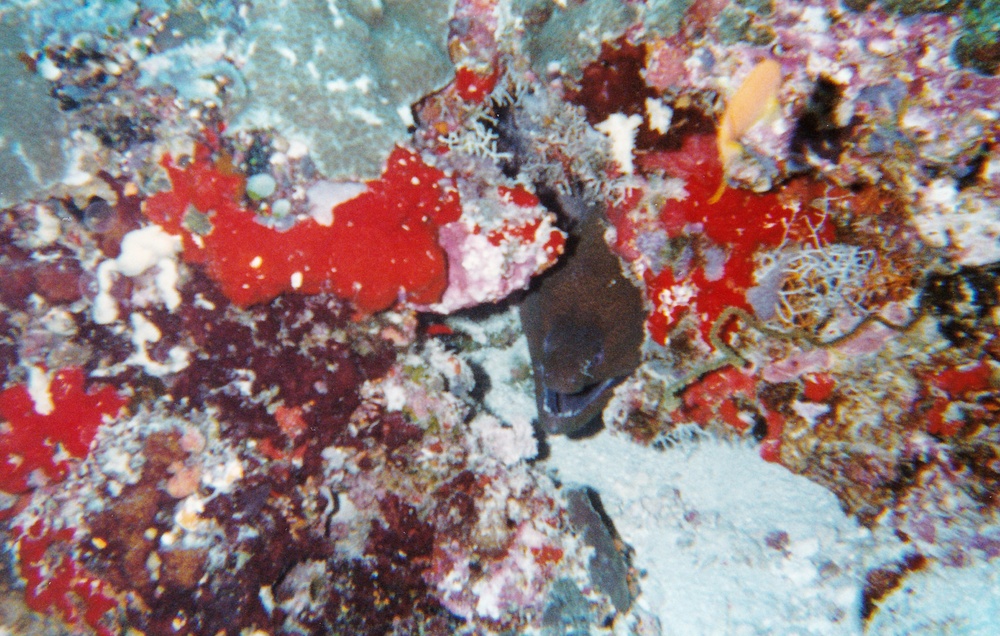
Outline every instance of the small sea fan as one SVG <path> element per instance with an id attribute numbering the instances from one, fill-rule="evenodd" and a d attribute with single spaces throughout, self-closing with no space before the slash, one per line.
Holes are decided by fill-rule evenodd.
<path id="1" fill-rule="evenodd" d="M 874 253 L 847 244 L 834 244 L 816 248 L 785 249 L 764 256 L 758 280 L 772 280 L 777 287 L 776 319 L 786 326 L 815 332 L 837 313 L 860 314 L 865 313 L 861 305 L 865 295 L 865 281 L 874 262 Z"/>

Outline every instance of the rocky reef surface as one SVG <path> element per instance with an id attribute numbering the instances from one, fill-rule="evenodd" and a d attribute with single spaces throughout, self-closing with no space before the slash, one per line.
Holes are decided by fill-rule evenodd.
<path id="1" fill-rule="evenodd" d="M 148 1 L 10 0 L 0 13 L 0 255 L 0 634 L 536 634 L 803 633 L 992 634 L 1000 605 L 1000 44 L 1000 4 L 987 0 L 945 2 L 712 0 Z M 559 398 L 568 405 L 600 390 L 607 405 L 591 425 L 567 432 L 539 427 L 533 360 L 516 308 L 575 257 L 582 225 L 598 229 L 645 308 L 617 314 L 644 325 L 637 369 Z M 582 375 L 597 375 L 606 349 L 581 341 Z M 588 291 L 580 306 L 614 317 L 614 295 Z M 578 338 L 538 337 L 534 348 L 573 347 Z M 616 335 L 605 319 L 595 340 Z"/>

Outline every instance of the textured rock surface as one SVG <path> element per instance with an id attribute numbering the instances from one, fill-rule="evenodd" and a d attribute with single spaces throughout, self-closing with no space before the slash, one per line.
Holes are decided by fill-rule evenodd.
<path id="1" fill-rule="evenodd" d="M 335 178 L 377 178 L 392 147 L 406 136 L 411 103 L 448 82 L 452 73 L 445 42 L 452 0 L 414 3 L 398 0 L 375 4 L 362 2 L 333 4 L 316 0 L 303 3 L 273 0 L 254 4 L 249 16 L 249 48 L 244 70 L 249 92 L 241 113 L 234 122 L 236 128 L 274 127 L 291 139 L 305 143 L 314 162 L 325 175 Z"/>
<path id="2" fill-rule="evenodd" d="M 0 205 L 10 205 L 25 199 L 35 197 L 62 177 L 67 166 L 61 145 L 68 131 L 55 102 L 50 96 L 47 82 L 29 71 L 17 55 L 27 47 L 21 25 L 13 15 L 0 16 L 0 82 L 4 87 L 4 96 L 0 103 Z"/>

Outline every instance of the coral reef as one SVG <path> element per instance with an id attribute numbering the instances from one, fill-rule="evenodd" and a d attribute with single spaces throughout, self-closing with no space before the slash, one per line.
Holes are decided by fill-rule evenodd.
<path id="1" fill-rule="evenodd" d="M 1000 543 L 1000 114 L 995 2 L 481 0 L 206 3 L 13 1 L 0 6 L 0 72 L 8 89 L 0 119 L 0 633 L 411 634 L 911 633 L 961 625 L 973 634 L 991 634 Z M 550 402 L 576 419 L 552 424 Z"/>
<path id="2" fill-rule="evenodd" d="M 553 3 L 542 0 L 525 0 L 514 3 L 514 10 L 523 17 L 525 36 L 523 45 L 535 72 L 542 78 L 551 72 L 577 81 L 583 69 L 599 52 L 603 43 L 618 38 L 634 22 L 639 7 L 630 3 L 614 2 L 607 0 L 587 0 L 583 2 L 563 3 Z"/>

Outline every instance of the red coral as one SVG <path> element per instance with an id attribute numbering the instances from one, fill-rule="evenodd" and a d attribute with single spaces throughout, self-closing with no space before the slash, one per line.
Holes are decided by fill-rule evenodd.
<path id="1" fill-rule="evenodd" d="M 980 360 L 972 364 L 961 367 L 949 367 L 930 376 L 925 380 L 928 384 L 925 389 L 925 394 L 930 400 L 930 405 L 924 414 L 926 431 L 932 434 L 944 437 L 956 435 L 968 424 L 982 418 L 985 413 L 983 405 L 979 403 L 984 394 L 992 390 L 990 365 Z"/>
<path id="2" fill-rule="evenodd" d="M 487 239 L 493 246 L 500 246 L 504 241 L 513 239 L 522 242 L 529 242 L 534 240 L 537 231 L 541 224 L 542 219 L 530 219 L 523 222 L 519 222 L 506 220 L 501 227 L 491 230 L 487 235 Z"/>
<path id="3" fill-rule="evenodd" d="M 78 626 L 82 622 L 94 629 L 100 636 L 110 636 L 115 633 L 101 622 L 109 611 L 119 607 L 107 583 L 94 577 L 68 555 L 60 551 L 73 540 L 73 530 L 66 528 L 56 531 L 45 529 L 40 519 L 27 532 L 23 532 L 17 544 L 21 574 L 26 581 L 25 600 L 29 608 L 36 612 L 49 614 L 58 613 L 68 625 Z"/>
<path id="4" fill-rule="evenodd" d="M 0 415 L 8 424 L 7 429 L 0 434 L 0 454 L 5 460 L 0 471 L 0 490 L 11 493 L 19 493 L 28 490 L 32 473 L 37 470 L 53 481 L 61 481 L 66 475 L 69 465 L 65 459 L 55 460 L 59 447 L 72 458 L 84 458 L 105 416 L 114 417 L 127 401 L 111 387 L 106 386 L 90 392 L 84 391 L 84 374 L 82 368 L 68 367 L 54 373 L 50 386 L 53 408 L 51 413 L 44 415 L 35 411 L 35 403 L 26 385 L 16 385 L 0 393 Z"/>
<path id="5" fill-rule="evenodd" d="M 542 224 L 543 218 L 531 218 L 522 220 L 509 219 L 505 220 L 502 225 L 489 231 L 486 238 L 493 246 L 499 246 L 508 241 L 513 240 L 520 243 L 529 243 L 536 240 L 538 230 Z M 514 189 L 499 185 L 497 189 L 500 199 L 505 203 L 511 203 L 519 207 L 532 208 L 539 206 L 540 202 L 536 195 L 530 192 L 519 184 Z M 565 237 L 561 231 L 554 229 L 550 231 L 549 239 L 544 246 L 547 253 L 556 256 L 562 253 Z M 481 232 L 477 225 L 475 232 Z"/>
<path id="6" fill-rule="evenodd" d="M 948 368 L 938 374 L 932 380 L 933 385 L 952 396 L 961 397 L 967 394 L 990 390 L 990 384 L 991 370 L 989 365 L 980 361 L 968 366 L 959 368 Z"/>
<path id="7" fill-rule="evenodd" d="M 956 415 L 961 416 L 961 410 L 952 410 L 952 406 L 953 402 L 947 398 L 940 397 L 934 400 L 931 406 L 925 414 L 926 426 L 926 431 L 931 434 L 943 437 L 948 437 L 956 435 L 964 426 L 964 419 L 953 419 Z"/>
<path id="8" fill-rule="evenodd" d="M 478 104 L 483 102 L 492 91 L 499 77 L 499 71 L 497 70 L 487 76 L 465 67 L 459 67 L 456 72 L 455 83 L 456 90 L 461 98 L 466 101 Z"/>
<path id="9" fill-rule="evenodd" d="M 670 292 L 670 298 L 675 297 L 672 289 L 676 282 L 671 268 L 666 268 L 655 276 L 648 269 L 644 277 L 649 298 L 654 308 L 647 321 L 647 328 L 653 340 L 665 345 L 670 328 L 689 310 L 686 305 L 676 306 L 668 305 L 666 293 Z"/>
<path id="10" fill-rule="evenodd" d="M 784 429 L 785 419 L 781 414 L 768 411 L 765 415 L 767 430 L 765 437 L 762 441 L 759 451 L 761 458 L 770 462 L 779 463 L 781 459 L 780 455 L 780 451 L 782 444 L 781 436 Z"/>
<path id="11" fill-rule="evenodd" d="M 814 373 L 806 376 L 804 380 L 803 389 L 803 395 L 807 400 L 815 402 L 825 402 L 832 394 L 836 383 L 833 377 L 827 373 Z"/>
<path id="12" fill-rule="evenodd" d="M 543 246 L 550 259 L 550 262 L 554 262 L 565 250 L 566 237 L 559 229 L 553 229 L 550 233 L 548 241 Z"/>
<path id="13" fill-rule="evenodd" d="M 540 547 L 532 547 L 530 550 L 536 562 L 539 566 L 544 567 L 548 565 L 557 563 L 563 559 L 564 551 L 560 548 L 547 544 Z"/>
<path id="14" fill-rule="evenodd" d="M 539 205 L 540 201 L 537 196 L 529 191 L 521 185 L 517 185 L 513 189 L 502 185 L 497 188 L 498 193 L 502 201 L 512 203 L 520 207 L 532 208 Z"/>
<path id="15" fill-rule="evenodd" d="M 426 327 L 426 335 L 433 337 L 454 335 L 454 330 L 446 324 L 440 323 L 432 323 Z"/>
<path id="16" fill-rule="evenodd" d="M 182 170 L 168 157 L 164 162 L 174 190 L 149 197 L 145 214 L 168 231 L 183 236 L 185 261 L 206 264 L 208 274 L 235 304 L 248 305 L 265 302 L 288 290 L 311 295 L 328 289 L 353 302 L 358 312 L 369 313 L 386 309 L 402 298 L 422 305 L 439 301 L 447 283 L 445 254 L 437 242 L 437 227 L 457 220 L 461 212 L 457 191 L 442 184 L 444 173 L 425 164 L 415 152 L 398 147 L 390 155 L 383 178 L 367 183 L 368 191 L 334 208 L 334 223 L 327 228 L 308 218 L 284 232 L 263 226 L 241 204 L 244 187 L 243 177 L 212 162 L 208 148 L 198 147 L 193 163 Z"/>
<path id="17" fill-rule="evenodd" d="M 275 410 L 274 414 L 275 420 L 281 430 L 287 438 L 293 441 L 295 440 L 308 429 L 308 425 L 303 416 L 303 410 L 301 406 L 289 407 L 280 404 Z"/>
<path id="18" fill-rule="evenodd" d="M 684 410 L 686 415 L 702 426 L 706 426 L 719 418 L 739 431 L 745 430 L 751 422 L 743 416 L 741 405 L 753 400 L 755 396 L 756 379 L 734 368 L 726 368 L 709 374 L 686 389 L 683 395 Z"/>
<path id="19" fill-rule="evenodd" d="M 210 261 L 217 243 L 223 241 L 217 226 L 231 220 L 245 220 L 249 226 L 252 221 L 252 215 L 241 207 L 240 202 L 245 190 L 245 178 L 233 170 L 227 162 L 214 163 L 211 159 L 211 151 L 208 147 L 199 145 L 190 164 L 182 168 L 177 166 L 169 155 L 164 157 L 162 164 L 167 171 L 173 190 L 156 194 L 147 200 L 144 212 L 147 217 L 160 225 L 167 231 L 182 236 L 185 261 L 193 263 L 204 263 Z M 207 237 L 201 237 L 203 230 L 198 223 L 198 214 L 211 216 L 212 228 Z"/>
<path id="20" fill-rule="evenodd" d="M 786 419 L 779 413 L 768 409 L 757 399 L 758 377 L 749 375 L 738 369 L 730 367 L 709 373 L 683 391 L 682 415 L 704 427 L 720 421 L 743 433 L 753 425 L 752 434 L 761 440 L 760 456 L 767 461 L 777 462 L 780 458 L 781 437 Z M 762 424 L 764 430 L 758 430 Z"/>
<path id="21" fill-rule="evenodd" d="M 700 224 L 705 235 L 718 244 L 730 246 L 738 253 L 750 252 L 761 247 L 777 247 L 783 240 L 802 241 L 813 239 L 813 229 L 821 233 L 817 238 L 827 240 L 832 239 L 832 227 L 822 225 L 823 216 L 820 211 L 804 206 L 797 212 L 798 204 L 808 199 L 819 184 L 801 179 L 785 185 L 777 192 L 758 193 L 729 187 L 715 203 L 709 203 L 723 177 L 715 137 L 710 135 L 691 135 L 684 139 L 682 148 L 676 152 L 666 152 L 648 155 L 644 169 L 664 168 L 672 176 L 684 179 L 688 196 L 682 201 L 668 200 L 661 212 L 661 222 L 669 234 L 674 235 L 690 224 Z"/>
<path id="22" fill-rule="evenodd" d="M 612 247 L 619 255 L 631 262 L 641 257 L 642 253 L 635 245 L 640 229 L 632 215 L 642 201 L 644 191 L 640 188 L 629 188 L 620 202 L 613 202 L 609 203 L 606 214 L 608 219 L 616 229 L 615 242 Z"/>
<path id="23" fill-rule="evenodd" d="M 692 303 L 699 315 L 701 331 L 706 340 L 716 320 L 727 307 L 736 307 L 753 312 L 744 294 L 754 283 L 755 256 L 759 250 L 776 248 L 787 242 L 820 244 L 833 240 L 833 229 L 820 210 L 801 203 L 822 197 L 826 185 L 807 179 L 794 180 L 774 192 L 756 193 L 741 189 L 727 188 L 716 202 L 709 203 L 723 177 L 714 136 L 696 134 L 687 136 L 680 151 L 649 153 L 641 158 L 641 168 L 644 172 L 664 170 L 671 176 L 684 179 L 687 196 L 681 201 L 669 199 L 660 212 L 660 224 L 670 238 L 685 236 L 692 240 L 700 233 L 725 253 L 721 271 L 708 271 L 706 247 L 694 240 L 699 257 L 697 264 L 685 280 L 693 285 L 696 296 Z M 656 303 L 661 292 L 675 283 L 673 275 L 661 273 L 647 278 L 649 296 Z M 650 324 L 650 330 L 656 341 L 663 342 L 672 320 L 662 324 Z"/>

